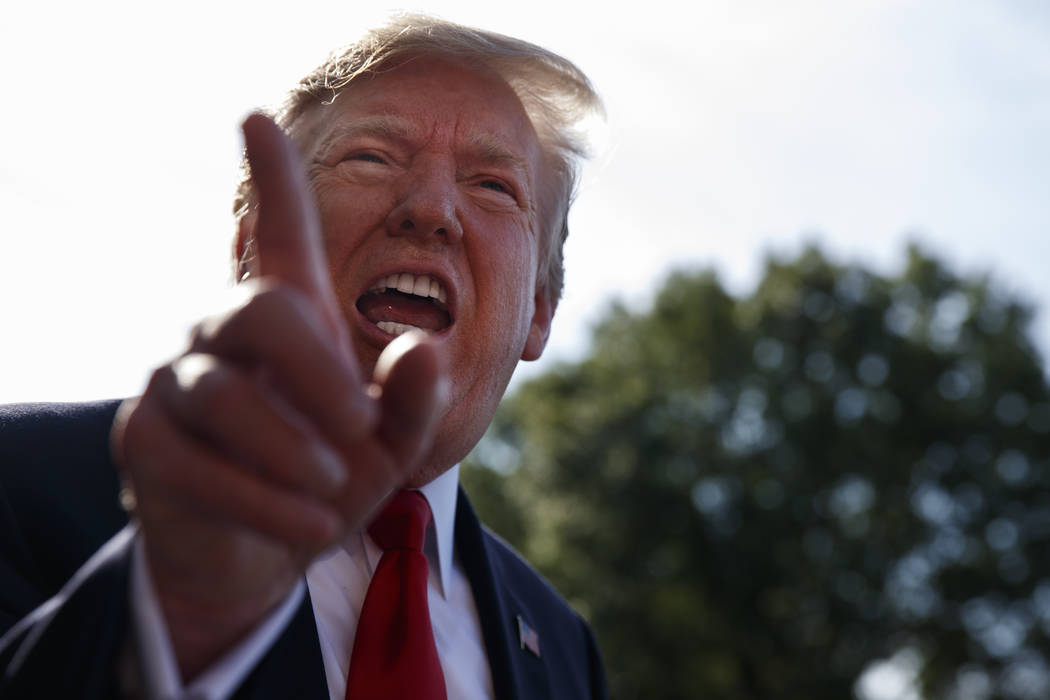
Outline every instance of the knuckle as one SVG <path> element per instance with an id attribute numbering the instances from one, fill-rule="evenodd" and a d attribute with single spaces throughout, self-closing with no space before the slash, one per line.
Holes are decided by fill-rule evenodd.
<path id="1" fill-rule="evenodd" d="M 270 281 L 260 284 L 258 290 L 247 303 L 245 308 L 257 312 L 268 314 L 292 315 L 302 312 L 307 305 L 307 300 L 301 292 L 290 285 L 279 282 Z"/>
<path id="2" fill-rule="evenodd" d="M 243 382 L 238 373 L 225 366 L 214 357 L 192 354 L 181 359 L 176 370 L 179 385 L 185 397 L 185 404 L 188 410 L 196 419 L 208 422 L 216 421 L 228 415 L 243 400 L 244 390 Z"/>
<path id="3" fill-rule="evenodd" d="M 207 338 L 211 346 L 224 347 L 239 347 L 242 340 L 256 338 L 262 333 L 271 332 L 276 327 L 295 328 L 302 325 L 303 319 L 309 319 L 314 312 L 308 299 L 299 291 L 287 285 L 261 281 L 244 301 L 218 320 L 206 326 Z"/>
<path id="4" fill-rule="evenodd" d="M 311 313 L 308 299 L 299 291 L 287 285 L 261 280 L 251 284 L 246 283 L 238 290 L 234 301 L 222 312 L 205 318 L 193 326 L 190 332 L 189 342 L 190 352 L 226 353 L 242 349 L 246 342 L 250 342 L 279 324 L 287 324 Z"/>
<path id="5" fill-rule="evenodd" d="M 143 400 L 131 405 L 126 413 L 122 412 L 120 429 L 114 434 L 114 455 L 123 467 L 132 468 L 144 457 L 156 451 L 156 445 L 160 442 L 161 418 L 148 401 Z"/>
<path id="6" fill-rule="evenodd" d="M 164 394 L 170 391 L 174 385 L 175 376 L 172 364 L 167 364 L 154 369 L 150 374 L 142 401 L 148 401 L 153 397 Z"/>
<path id="7" fill-rule="evenodd" d="M 188 342 L 188 352 L 201 352 L 213 345 L 216 337 L 219 333 L 222 326 L 222 318 L 219 316 L 210 316 L 201 320 L 193 325 L 190 330 Z"/>

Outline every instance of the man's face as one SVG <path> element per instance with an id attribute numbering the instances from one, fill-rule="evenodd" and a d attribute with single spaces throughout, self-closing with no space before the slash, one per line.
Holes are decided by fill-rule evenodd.
<path id="1" fill-rule="evenodd" d="M 464 63 L 423 56 L 382 74 L 350 84 L 333 104 L 313 108 L 296 131 L 319 208 L 333 285 L 342 303 L 354 347 L 365 372 L 370 374 L 381 351 L 405 325 L 426 329 L 446 358 L 451 382 L 451 400 L 437 432 L 436 443 L 412 485 L 428 482 L 466 454 L 485 430 L 519 359 L 536 359 L 545 345 L 553 308 L 545 291 L 537 287 L 541 240 L 536 200 L 542 155 L 536 134 L 517 97 L 501 78 Z"/>

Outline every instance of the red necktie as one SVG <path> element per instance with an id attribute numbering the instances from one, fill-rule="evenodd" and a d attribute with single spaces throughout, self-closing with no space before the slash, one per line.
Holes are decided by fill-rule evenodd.
<path id="1" fill-rule="evenodd" d="M 399 699 L 446 700 L 445 683 L 431 628 L 427 596 L 428 567 L 426 558 L 422 551 L 426 529 L 432 514 L 424 496 L 415 491 L 399 491 L 369 527 L 369 534 L 384 551 L 368 589 L 358 623 L 347 682 L 346 700 Z"/>

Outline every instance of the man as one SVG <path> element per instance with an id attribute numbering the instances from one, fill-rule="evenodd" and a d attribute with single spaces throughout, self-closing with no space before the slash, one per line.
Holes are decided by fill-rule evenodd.
<path id="1" fill-rule="evenodd" d="M 365 529 L 396 490 L 421 491 L 434 517 L 426 533 L 429 613 L 440 670 L 436 697 L 594 697 L 606 692 L 596 650 L 588 628 L 521 560 L 481 527 L 457 485 L 457 466 L 488 426 L 518 360 L 535 360 L 543 352 L 561 288 L 561 252 L 579 148 L 571 127 L 600 104 L 584 75 L 566 60 L 523 42 L 421 17 L 404 17 L 338 54 L 300 83 L 274 121 L 256 114 L 243 124 L 250 178 L 239 191 L 236 257 L 245 299 L 231 310 L 198 324 L 186 352 L 154 373 L 143 395 L 120 405 L 110 440 L 133 524 L 108 541 L 56 596 L 13 627 L 3 640 L 4 697 L 111 696 L 118 692 L 169 697 L 343 697 L 352 664 L 369 581 L 383 553 Z M 115 406 L 17 407 L 0 416 L 4 464 L 4 612 L 10 623 L 58 586 L 88 551 L 122 524 L 112 505 L 116 481 L 100 436 Z M 52 480 L 77 480 L 79 498 L 62 498 L 39 486 L 39 470 Z"/>

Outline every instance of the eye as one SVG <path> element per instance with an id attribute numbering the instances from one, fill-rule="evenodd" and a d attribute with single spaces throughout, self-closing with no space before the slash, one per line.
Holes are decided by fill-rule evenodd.
<path id="1" fill-rule="evenodd" d="M 348 155 L 343 161 L 354 161 L 381 164 L 386 164 L 387 162 L 383 157 L 371 152 L 356 152 Z"/>
<path id="2" fill-rule="evenodd" d="M 496 180 L 484 180 L 479 183 L 481 187 L 497 192 L 513 196 L 513 192 L 505 185 L 501 182 Z"/>

